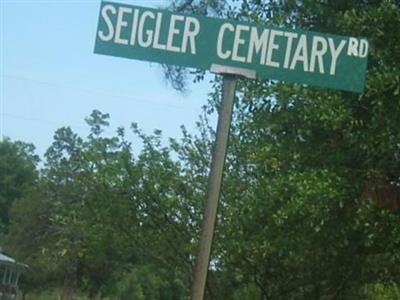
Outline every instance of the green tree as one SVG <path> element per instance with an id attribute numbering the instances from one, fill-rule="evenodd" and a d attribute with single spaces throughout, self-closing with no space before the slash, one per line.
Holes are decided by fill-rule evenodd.
<path id="1" fill-rule="evenodd" d="M 114 137 L 104 137 L 103 131 L 108 125 L 109 115 L 94 110 L 87 122 L 92 130 L 87 138 L 81 138 L 69 128 L 62 128 L 56 131 L 52 145 L 48 149 L 40 180 L 27 196 L 16 202 L 13 208 L 13 221 L 9 238 L 9 244 L 21 258 L 29 264 L 33 273 L 38 272 L 43 276 L 28 279 L 31 287 L 42 287 L 49 275 L 57 279 L 53 282 L 64 286 L 63 299 L 71 299 L 77 289 L 85 291 L 91 298 L 100 299 L 113 294 L 117 289 L 117 283 L 134 269 L 143 267 L 154 272 L 150 277 L 155 276 L 164 282 L 168 282 L 168 298 L 175 294 L 188 293 L 194 250 L 192 228 L 198 217 L 192 208 L 199 198 L 184 182 L 188 177 L 184 175 L 181 164 L 171 157 L 172 147 L 164 147 L 161 143 L 161 132 L 157 131 L 152 135 L 146 135 L 134 125 L 132 129 L 142 141 L 143 147 L 136 158 L 132 153 L 131 144 L 125 140 L 125 131 L 121 128 Z"/>
<path id="2" fill-rule="evenodd" d="M 118 284 L 117 292 L 115 294 L 118 299 L 125 300 L 135 299 L 142 300 L 173 300 L 184 299 L 183 295 L 183 283 L 178 280 L 174 275 L 167 270 L 163 269 L 158 266 L 146 265 L 145 266 L 137 265 L 124 275 Z"/>
<path id="3" fill-rule="evenodd" d="M 68 128 L 62 128 L 56 132 L 55 141 L 46 154 L 45 178 L 49 185 L 48 189 L 54 210 L 51 220 L 54 229 L 53 236 L 55 241 L 48 250 L 55 253 L 56 263 L 62 265 L 65 271 L 64 290 L 64 299 L 70 299 L 78 285 L 78 279 L 84 283 L 81 287 L 87 289 L 89 296 L 98 298 L 107 293 L 108 285 L 113 284 L 114 274 L 119 264 L 125 262 L 127 253 L 131 248 L 127 243 L 124 233 L 117 230 L 124 226 L 133 224 L 134 220 L 128 212 L 123 180 L 127 154 L 126 145 L 122 140 L 122 136 L 107 138 L 102 136 L 103 129 L 108 126 L 109 115 L 94 110 L 90 117 L 86 120 L 92 131 L 86 140 L 79 137 Z"/>
<path id="4" fill-rule="evenodd" d="M 90 296 L 101 295 L 103 287 L 112 282 L 115 264 L 124 258 L 120 250 L 124 250 L 123 234 L 116 231 L 118 227 L 115 220 L 126 221 L 121 206 L 119 185 L 121 181 L 123 164 L 122 162 L 124 144 L 118 137 L 108 138 L 101 137 L 102 129 L 108 125 L 107 116 L 95 110 L 87 121 L 91 128 L 91 133 L 86 140 L 82 139 L 69 128 L 62 128 L 56 131 L 53 143 L 47 151 L 45 164 L 38 184 L 28 195 L 15 203 L 13 211 L 13 220 L 11 232 L 9 236 L 9 244 L 22 259 L 28 263 L 34 273 L 45 275 L 48 268 L 53 272 L 49 273 L 58 279 L 58 283 L 63 282 L 63 299 L 72 299 L 77 287 L 86 288 Z M 31 285 L 37 285 L 41 276 L 31 278 Z"/>
<path id="5" fill-rule="evenodd" d="M 226 174 L 220 208 L 219 223 L 213 257 L 216 270 L 209 275 L 210 286 L 218 286 L 208 296 L 213 299 L 218 291 L 222 290 L 214 273 L 226 278 L 223 282 L 228 290 L 234 281 L 238 287 L 257 287 L 260 299 L 358 299 L 367 297 L 363 288 L 382 280 L 399 281 L 399 216 L 390 211 L 398 209 L 400 196 L 399 185 L 400 179 L 399 140 L 400 110 L 399 81 L 400 49 L 397 41 L 400 36 L 400 14 L 399 3 L 394 1 L 234 1 L 235 5 L 219 7 L 218 15 L 257 23 L 298 27 L 337 34 L 367 37 L 371 46 L 365 92 L 361 95 L 269 81 L 240 81 L 231 135 Z M 210 100 L 209 112 L 219 108 L 220 81 L 216 79 L 216 92 Z M 206 5 L 208 1 L 186 1 L 185 10 Z"/>
<path id="6" fill-rule="evenodd" d="M 14 201 L 23 196 L 26 191 L 34 184 L 37 177 L 37 172 L 36 168 L 38 161 L 38 157 L 34 153 L 34 149 L 33 145 L 24 143 L 18 141 L 14 142 L 6 138 L 0 142 L 0 235 L 8 233 L 8 228 L 10 224 L 9 211 Z"/>
<path id="7" fill-rule="evenodd" d="M 397 1 L 216 1 L 174 1 L 176 10 L 214 15 L 259 23 L 298 27 L 332 33 L 367 37 L 371 46 L 365 91 L 362 95 L 270 81 L 239 81 L 216 235 L 207 285 L 207 299 L 364 299 L 375 296 L 385 298 L 396 295 L 400 276 L 400 220 L 398 212 L 400 193 L 400 95 L 400 45 L 400 9 Z M 115 137 L 105 137 L 109 116 L 95 110 L 87 120 L 92 132 L 87 138 L 81 138 L 68 128 L 59 129 L 48 152 L 40 181 L 29 193 L 13 203 L 10 233 L 13 243 L 32 263 L 64 280 L 64 299 L 70 299 L 76 288 L 84 289 L 92 299 L 116 295 L 122 298 L 165 299 L 186 299 L 189 294 L 192 269 L 196 252 L 214 132 L 208 123 L 209 115 L 219 110 L 221 81 L 217 76 L 205 113 L 198 122 L 198 135 L 191 135 L 184 128 L 182 138 L 163 146 L 161 130 L 147 136 L 133 124 L 132 129 L 143 145 L 139 152 L 125 139 L 125 130 L 119 129 Z M 168 74 L 172 79 L 183 80 L 179 69 L 171 68 Z M 204 73 L 195 71 L 196 79 L 200 79 Z"/>
<path id="8" fill-rule="evenodd" d="M 53 207 L 50 199 L 48 196 L 47 185 L 40 178 L 23 197 L 19 198 L 14 202 L 10 211 L 10 218 L 11 222 L 8 234 L 5 239 L 5 246 L 19 262 L 23 262 L 27 267 L 22 270 L 22 274 L 19 285 L 24 295 L 30 294 L 34 292 L 60 286 L 63 278 L 62 271 L 56 263 L 55 265 L 53 254 L 47 250 L 53 244 L 52 231 L 53 231 L 51 219 L 53 215 Z"/>

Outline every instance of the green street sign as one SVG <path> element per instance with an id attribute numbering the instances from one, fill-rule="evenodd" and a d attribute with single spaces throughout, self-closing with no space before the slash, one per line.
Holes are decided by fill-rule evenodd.
<path id="1" fill-rule="evenodd" d="M 357 92 L 363 92 L 369 44 L 366 39 L 269 26 L 265 26 L 223 19 L 173 13 L 167 11 L 102 1 L 96 37 L 95 53 L 142 60 L 208 70 L 217 65 L 225 67 L 245 69 L 254 72 L 259 79 L 274 79 L 283 81 Z"/>

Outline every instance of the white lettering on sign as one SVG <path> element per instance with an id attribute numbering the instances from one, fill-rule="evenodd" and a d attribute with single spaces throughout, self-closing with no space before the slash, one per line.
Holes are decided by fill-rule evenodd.
<path id="1" fill-rule="evenodd" d="M 272 62 L 273 51 L 278 49 L 279 47 L 279 45 L 275 43 L 275 37 L 278 36 L 283 36 L 283 32 L 281 31 L 275 30 L 271 30 L 270 33 L 267 51 L 267 55 L 265 65 L 266 65 L 277 68 L 280 66 L 279 62 L 273 61 Z"/>
<path id="2" fill-rule="evenodd" d="M 128 22 L 124 20 L 124 14 L 131 13 L 132 13 L 132 9 L 130 8 L 121 6 L 120 8 L 119 6 L 117 20 L 115 37 L 114 41 L 115 43 L 127 45 L 128 44 L 128 40 L 121 37 L 121 30 L 128 25 Z"/>
<path id="3" fill-rule="evenodd" d="M 135 45 L 137 33 L 138 26 L 139 14 L 139 10 L 137 9 L 135 9 L 133 15 L 133 20 L 132 24 L 131 31 L 130 45 Z"/>
<path id="4" fill-rule="evenodd" d="M 145 48 L 149 47 L 152 43 L 153 35 L 153 30 L 147 29 L 145 33 L 144 26 L 147 18 L 148 19 L 155 19 L 155 16 L 153 12 L 149 11 L 145 11 L 140 18 L 138 32 L 138 42 L 141 47 Z"/>
<path id="5" fill-rule="evenodd" d="M 345 40 L 341 40 L 337 48 L 335 48 L 335 46 L 334 42 L 332 38 L 328 38 L 329 50 L 330 48 L 331 55 L 332 57 L 330 71 L 330 75 L 335 75 L 336 67 L 336 63 L 338 58 L 346 43 L 346 41 Z"/>
<path id="6" fill-rule="evenodd" d="M 363 39 L 359 40 L 355 38 L 351 37 L 349 39 L 349 43 L 347 53 L 348 56 L 352 56 L 359 57 L 363 58 L 367 56 L 369 45 L 367 41 L 368 40 Z"/>
<path id="7" fill-rule="evenodd" d="M 364 39 L 362 39 L 360 40 L 359 57 L 365 58 L 363 57 L 367 57 L 369 46 L 368 41 Z"/>
<path id="8" fill-rule="evenodd" d="M 169 51 L 176 52 L 180 52 L 181 48 L 173 45 L 174 37 L 174 36 L 179 34 L 180 33 L 179 29 L 176 28 L 176 22 L 180 21 L 180 22 L 184 21 L 184 17 L 183 16 L 173 15 L 171 17 L 170 23 L 168 36 L 167 43 L 167 50 Z"/>
<path id="9" fill-rule="evenodd" d="M 228 23 L 224 23 L 220 28 L 217 40 L 217 54 L 219 58 L 223 59 L 227 59 L 230 57 L 232 52 L 228 50 L 225 50 L 225 51 L 222 49 L 223 45 L 223 43 L 226 31 L 227 30 L 234 32 L 235 28 L 232 24 Z"/>
<path id="10" fill-rule="evenodd" d="M 232 53 L 232 60 L 240 62 L 245 62 L 247 57 L 239 56 L 239 48 L 240 46 L 245 44 L 246 40 L 243 37 L 242 33 L 243 31 L 246 32 L 250 30 L 250 27 L 245 25 L 238 25 L 236 28 Z"/>
<path id="11" fill-rule="evenodd" d="M 185 24 L 181 51 L 186 54 L 187 49 L 188 41 L 190 42 L 191 54 L 196 54 L 196 44 L 195 40 L 200 31 L 200 24 L 198 20 L 196 18 L 192 17 L 186 17 L 186 21 Z"/>
<path id="12" fill-rule="evenodd" d="M 287 44 L 285 56 L 284 63 L 283 67 L 286 68 L 290 67 L 289 66 L 289 60 L 292 50 L 293 41 L 296 37 L 297 39 L 298 34 L 296 33 L 289 32 L 285 32 L 285 36 L 287 37 Z"/>
<path id="13" fill-rule="evenodd" d="M 255 63 L 266 68 L 278 68 L 323 74 L 335 75 L 339 60 L 344 55 L 362 58 L 367 56 L 369 45 L 365 39 L 349 38 L 335 38 L 314 34 L 299 33 L 277 29 L 271 29 L 237 23 L 223 22 L 216 31 L 217 35 L 215 54 L 218 59 L 230 61 L 244 66 Z M 201 32 L 201 25 L 198 18 L 190 16 L 178 15 L 125 6 L 107 4 L 102 7 L 100 15 L 104 25 L 97 31 L 100 41 L 133 47 L 150 48 L 162 51 L 194 55 L 198 54 L 197 48 L 198 38 Z M 213 55 L 213 49 L 207 49 L 207 55 Z M 210 37 L 203 32 L 204 37 Z"/>
<path id="14" fill-rule="evenodd" d="M 324 68 L 323 57 L 326 53 L 328 48 L 327 45 L 326 39 L 322 37 L 318 36 L 314 36 L 313 38 L 313 42 L 312 46 L 310 64 L 310 71 L 313 72 L 315 71 L 316 61 L 318 58 L 319 72 L 324 75 Z"/>
<path id="15" fill-rule="evenodd" d="M 102 8 L 101 15 L 105 22 L 107 26 L 107 30 L 108 30 L 107 34 L 100 30 L 98 34 L 100 39 L 107 42 L 113 39 L 114 33 L 114 28 L 112 22 L 108 13 L 109 12 L 114 15 L 115 15 L 117 11 L 116 10 L 114 6 L 110 5 L 106 5 Z"/>
<path id="16" fill-rule="evenodd" d="M 307 72 L 309 71 L 309 64 L 307 46 L 307 42 L 306 35 L 302 34 L 297 45 L 292 61 L 290 65 L 290 69 L 294 70 L 298 62 L 301 62 L 303 66 L 303 70 Z"/>
<path id="17" fill-rule="evenodd" d="M 189 52 L 194 55 L 197 54 L 196 43 L 196 39 L 200 31 L 200 23 L 197 18 L 172 14 L 169 18 L 165 18 L 162 12 L 155 13 L 150 10 L 146 10 L 142 12 L 138 9 L 133 9 L 129 7 L 119 6 L 117 10 L 111 3 L 103 6 L 100 14 L 106 26 L 106 30 L 99 30 L 98 35 L 101 40 L 105 42 L 113 42 L 121 45 L 138 46 L 144 48 L 151 48 L 159 50 L 185 53 Z M 163 29 L 167 24 L 168 31 L 165 39 L 163 41 L 164 34 Z"/>
<path id="18" fill-rule="evenodd" d="M 316 35 L 308 38 L 306 34 L 301 34 L 272 29 L 264 29 L 260 34 L 258 28 L 240 24 L 236 26 L 230 23 L 225 23 L 220 26 L 218 35 L 216 52 L 218 57 L 223 60 L 229 60 L 242 63 L 251 63 L 258 57 L 259 64 L 269 67 L 277 68 L 281 67 L 292 70 L 300 68 L 305 72 L 317 72 L 323 75 L 329 67 L 329 75 L 335 75 L 338 59 L 348 41 L 342 39 L 337 46 L 333 39 Z M 354 55 L 366 55 L 368 48 L 364 43 L 361 47 L 358 43 L 354 45 Z M 275 55 L 280 49 L 284 49 L 284 54 L 279 56 Z"/>
<path id="19" fill-rule="evenodd" d="M 162 13 L 158 12 L 160 13 L 157 13 L 157 16 L 155 28 L 155 32 L 153 44 L 153 48 L 157 49 L 164 50 L 166 49 L 166 45 L 160 44 L 160 33 L 162 17 Z"/>
<path id="20" fill-rule="evenodd" d="M 349 40 L 349 44 L 347 54 L 349 56 L 358 56 L 358 40 L 355 38 L 350 37 Z"/>
<path id="21" fill-rule="evenodd" d="M 258 54 L 261 50 L 260 63 L 260 64 L 264 64 L 266 59 L 265 57 L 266 55 L 266 49 L 268 41 L 269 31 L 269 29 L 264 29 L 260 37 L 258 33 L 256 26 L 251 28 L 251 32 L 248 51 L 247 60 L 248 63 L 252 63 L 254 53 Z"/>

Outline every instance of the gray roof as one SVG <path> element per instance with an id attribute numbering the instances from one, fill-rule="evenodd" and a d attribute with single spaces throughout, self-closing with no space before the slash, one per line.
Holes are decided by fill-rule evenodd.
<path id="1" fill-rule="evenodd" d="M 4 262 L 14 264 L 15 262 L 16 261 L 12 258 L 0 253 L 0 262 Z"/>

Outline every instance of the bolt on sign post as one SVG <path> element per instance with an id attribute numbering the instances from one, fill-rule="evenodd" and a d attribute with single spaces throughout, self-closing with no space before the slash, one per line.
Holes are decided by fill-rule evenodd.
<path id="1" fill-rule="evenodd" d="M 236 21 L 175 13 L 167 11 L 105 1 L 101 3 L 94 53 L 161 63 L 206 70 L 223 75 L 222 102 L 220 110 L 208 184 L 203 225 L 192 290 L 192 300 L 199 300 L 203 298 L 220 191 L 232 113 L 237 76 L 252 79 L 273 79 L 288 82 L 355 92 L 363 92 L 369 44 L 364 38 L 342 36 L 301 30 L 254 24 Z"/>

